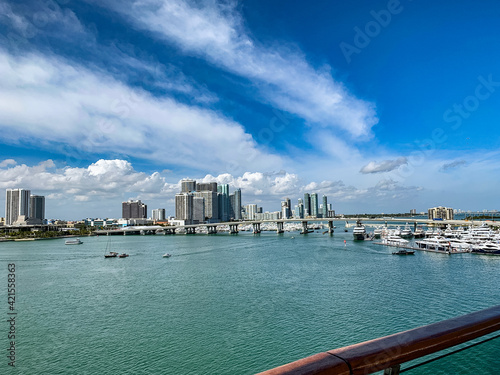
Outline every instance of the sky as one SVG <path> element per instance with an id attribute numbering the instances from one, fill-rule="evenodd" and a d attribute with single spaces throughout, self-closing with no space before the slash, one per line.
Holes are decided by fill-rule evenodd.
<path id="1" fill-rule="evenodd" d="M 267 211 L 280 211 L 280 201 L 287 197 L 294 203 L 307 192 L 326 196 L 337 213 L 390 213 L 420 211 L 439 205 L 466 210 L 499 209 L 498 190 L 500 175 L 500 4 L 494 0 L 470 1 L 391 0 L 387 1 L 209 0 L 86 0 L 0 1 L 0 204 L 5 208 L 5 188 L 23 188 L 46 197 L 46 217 L 71 220 L 121 217 L 121 201 L 140 198 L 150 209 L 166 207 L 167 215 L 174 215 L 174 199 L 183 178 L 230 184 L 230 193 L 241 187 L 243 204 L 257 204 Z"/>

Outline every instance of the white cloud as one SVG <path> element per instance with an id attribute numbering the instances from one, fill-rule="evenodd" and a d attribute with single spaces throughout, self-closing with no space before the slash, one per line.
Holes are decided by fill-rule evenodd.
<path id="1" fill-rule="evenodd" d="M 394 170 L 408 163 L 407 158 L 403 157 L 400 157 L 394 160 L 386 160 L 378 163 L 373 161 L 369 162 L 368 164 L 361 168 L 360 173 L 366 174 L 377 173 L 389 172 Z"/>
<path id="2" fill-rule="evenodd" d="M 70 167 L 58 168 L 51 159 L 32 166 L 22 164 L 0 169 L 0 188 L 22 188 L 29 189 L 35 194 L 46 195 L 48 216 L 74 219 L 99 216 L 116 217 L 120 215 L 121 201 L 129 199 L 141 199 L 151 208 L 155 206 L 166 208 L 171 215 L 173 211 L 173 198 L 180 190 L 180 179 L 176 181 L 168 181 L 157 172 L 149 174 L 135 170 L 130 162 L 118 159 L 112 160 L 101 160 L 81 168 Z M 229 184 L 231 193 L 237 188 L 242 189 L 242 199 L 244 204 L 257 203 L 264 206 L 266 210 L 280 210 L 280 201 L 286 197 L 292 199 L 293 205 L 297 203 L 296 199 L 302 197 L 305 192 L 323 194 L 327 195 L 330 203 L 345 202 L 349 203 L 368 202 L 372 199 L 377 199 L 377 203 L 381 205 L 395 199 L 404 199 L 418 194 L 420 188 L 406 186 L 391 180 L 382 180 L 375 186 L 368 188 L 357 188 L 353 186 L 347 186 L 341 181 L 306 182 L 296 174 L 281 171 L 274 173 L 246 172 L 239 176 L 223 174 L 217 176 L 209 175 L 195 179 L 199 182 L 217 182 L 221 184 Z"/>
<path id="3" fill-rule="evenodd" d="M 11 165 L 15 165 L 18 163 L 13 159 L 6 159 L 0 162 L 0 168 L 6 167 Z"/>
<path id="4" fill-rule="evenodd" d="M 269 103 L 315 124 L 342 130 L 355 137 L 369 136 L 372 126 L 378 122 L 373 104 L 359 99 L 350 93 L 341 82 L 336 81 L 332 78 L 329 68 L 318 70 L 311 66 L 300 51 L 290 46 L 279 45 L 265 46 L 256 41 L 245 29 L 241 15 L 237 12 L 235 3 L 204 2 L 200 3 L 180 0 L 151 0 L 131 1 L 127 4 L 111 0 L 104 3 L 119 13 L 124 14 L 129 21 L 140 29 L 151 31 L 161 39 L 178 46 L 188 54 L 195 53 L 215 65 L 230 72 L 251 80 L 260 90 L 261 94 Z"/>
<path id="5" fill-rule="evenodd" d="M 143 91 L 131 88 L 103 74 L 90 71 L 80 66 L 73 66 L 61 59 L 44 57 L 36 54 L 13 57 L 0 49 L 0 75 L 5 78 L 0 83 L 0 140 L 7 143 L 32 142 L 34 138 L 38 146 L 63 150 L 73 148 L 71 155 L 78 158 L 80 154 L 91 153 L 118 152 L 122 154 L 197 169 L 224 171 L 230 168 L 234 170 L 280 168 L 283 162 L 280 157 L 261 151 L 251 136 L 247 134 L 241 125 L 213 111 L 185 105 L 168 98 L 155 98 Z"/>

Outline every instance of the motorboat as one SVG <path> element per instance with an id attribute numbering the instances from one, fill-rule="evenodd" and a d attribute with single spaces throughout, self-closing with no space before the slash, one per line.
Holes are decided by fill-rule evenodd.
<path id="1" fill-rule="evenodd" d="M 119 254 L 118 257 L 120 258 L 124 258 L 129 256 L 129 254 L 123 253 L 121 254 Z"/>
<path id="2" fill-rule="evenodd" d="M 171 257 L 171 254 L 167 253 L 163 255 L 164 258 L 168 258 Z"/>
<path id="3" fill-rule="evenodd" d="M 104 255 L 105 258 L 114 258 L 118 256 L 118 253 L 116 252 L 109 252 L 109 253 Z"/>
<path id="4" fill-rule="evenodd" d="M 403 249 L 392 253 L 394 255 L 414 255 L 415 252 L 413 251 L 411 251 Z"/>
<path id="5" fill-rule="evenodd" d="M 76 239 L 69 239 L 65 241 L 65 244 L 68 245 L 78 245 L 84 243 L 78 238 L 74 238 Z"/>

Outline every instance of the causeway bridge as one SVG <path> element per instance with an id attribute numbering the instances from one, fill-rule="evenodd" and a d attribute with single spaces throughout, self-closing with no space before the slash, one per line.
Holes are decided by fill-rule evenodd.
<path id="1" fill-rule="evenodd" d="M 188 225 L 164 226 L 155 225 L 151 226 L 140 226 L 126 227 L 118 229 L 104 229 L 95 231 L 95 235 L 127 235 L 150 234 L 160 234 L 171 235 L 182 232 L 186 234 L 195 234 L 197 228 L 206 228 L 207 234 L 215 234 L 221 230 L 221 227 L 229 228 L 229 233 L 234 234 L 238 234 L 240 225 L 252 225 L 253 233 L 257 234 L 261 232 L 261 228 L 262 224 L 276 224 L 276 233 L 284 233 L 284 223 L 300 223 L 302 226 L 301 234 L 306 234 L 312 231 L 307 227 L 311 223 L 319 223 L 326 224 L 328 233 L 333 234 L 336 222 L 356 223 L 359 219 L 362 223 L 375 223 L 385 226 L 412 223 L 415 230 L 418 224 L 429 226 L 433 226 L 446 227 L 448 224 L 452 226 L 459 226 L 480 225 L 487 221 L 451 220 L 433 220 L 418 218 L 397 218 L 308 218 L 269 220 L 255 220 L 192 224 Z"/>

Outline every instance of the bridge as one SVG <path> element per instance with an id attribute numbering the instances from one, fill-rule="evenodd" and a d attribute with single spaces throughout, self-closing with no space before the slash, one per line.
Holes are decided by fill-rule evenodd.
<path id="1" fill-rule="evenodd" d="M 95 231 L 95 235 L 128 235 L 151 234 L 161 234 L 172 235 L 182 231 L 187 234 L 195 234 L 197 228 L 206 228 L 207 234 L 215 234 L 221 230 L 223 226 L 229 228 L 229 233 L 234 234 L 238 234 L 240 225 L 251 225 L 255 234 L 261 233 L 263 224 L 276 224 L 276 233 L 284 233 L 284 225 L 287 223 L 300 223 L 302 226 L 301 234 L 306 234 L 311 231 L 308 227 L 309 223 L 325 223 L 328 229 L 328 233 L 333 234 L 334 230 L 334 222 L 349 222 L 354 223 L 359 220 L 364 223 L 376 223 L 387 226 L 408 223 L 412 223 L 415 229 L 418 224 L 429 226 L 435 226 L 446 227 L 448 224 L 452 226 L 461 226 L 480 225 L 488 221 L 478 220 L 473 221 L 465 220 L 433 220 L 418 218 L 351 218 L 347 219 L 341 218 L 298 218 L 296 219 L 260 220 L 237 221 L 214 223 L 205 223 L 185 225 L 167 226 L 145 226 L 125 227 L 120 229 L 100 230 Z"/>

